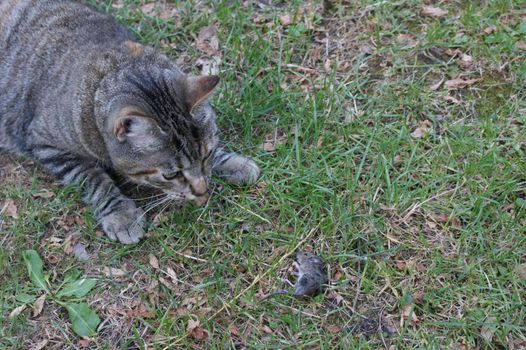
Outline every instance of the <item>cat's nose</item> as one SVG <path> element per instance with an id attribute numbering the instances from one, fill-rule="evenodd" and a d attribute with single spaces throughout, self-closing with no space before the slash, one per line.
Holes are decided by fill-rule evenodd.
<path id="1" fill-rule="evenodd" d="M 198 178 L 192 180 L 190 184 L 192 192 L 192 194 L 196 196 L 196 197 L 200 197 L 206 195 L 207 195 L 208 189 L 206 178 L 202 177 L 198 177 Z"/>
<path id="2" fill-rule="evenodd" d="M 207 202 L 209 198 L 209 196 L 207 192 L 206 194 L 195 198 L 194 201 L 195 204 L 200 207 L 204 206 Z"/>

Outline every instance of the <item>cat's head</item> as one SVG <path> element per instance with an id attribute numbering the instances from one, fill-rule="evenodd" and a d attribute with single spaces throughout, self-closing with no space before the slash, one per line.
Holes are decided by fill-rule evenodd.
<path id="1" fill-rule="evenodd" d="M 119 93 L 114 95 L 109 103 L 111 112 L 106 124 L 107 140 L 107 148 L 114 168 L 133 182 L 158 188 L 174 199 L 195 201 L 199 205 L 206 203 L 208 196 L 208 181 L 211 171 L 218 140 L 215 114 L 208 100 L 219 81 L 218 76 L 188 76 L 178 72 L 164 70 L 156 74 L 137 70 L 119 77 Z"/>

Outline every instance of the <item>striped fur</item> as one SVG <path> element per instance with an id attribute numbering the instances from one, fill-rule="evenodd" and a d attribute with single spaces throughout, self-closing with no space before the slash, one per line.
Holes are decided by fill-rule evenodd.
<path id="1" fill-rule="evenodd" d="M 259 177 L 259 168 L 247 158 L 226 152 L 219 147 L 214 112 L 207 99 L 219 81 L 217 77 L 188 77 L 165 56 L 152 48 L 134 42 L 129 33 L 109 16 L 99 13 L 77 1 L 61 0 L 0 0 L 0 148 L 31 158 L 64 184 L 81 186 L 85 201 L 91 205 L 108 236 L 123 243 L 136 243 L 143 236 L 142 219 L 144 214 L 133 201 L 123 195 L 108 173 L 115 172 L 133 182 L 162 189 L 169 198 L 192 200 L 199 204 L 206 202 L 209 176 L 212 172 L 234 184 L 251 184 Z"/>

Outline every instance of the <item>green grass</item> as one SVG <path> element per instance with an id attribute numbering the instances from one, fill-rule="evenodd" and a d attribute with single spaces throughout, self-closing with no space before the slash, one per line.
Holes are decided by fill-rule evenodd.
<path id="1" fill-rule="evenodd" d="M 32 289 L 21 257 L 24 249 L 37 249 L 52 272 L 50 278 L 59 280 L 68 270 L 78 269 L 100 281 L 88 301 L 104 320 L 90 348 L 112 349 L 231 348 L 274 349 L 376 349 L 380 348 L 419 349 L 517 349 L 526 347 L 526 258 L 525 115 L 526 50 L 520 44 L 526 42 L 525 10 L 523 1 L 447 2 L 439 6 L 450 13 L 438 19 L 421 16 L 422 0 L 336 2 L 330 13 L 323 13 L 321 4 L 295 1 L 266 6 L 236 1 L 176 3 L 174 16 L 167 19 L 141 13 L 141 1 L 126 1 L 116 9 L 110 1 L 91 1 L 133 30 L 141 42 L 157 47 L 185 64 L 188 71 L 199 73 L 191 64 L 203 55 L 193 45 L 201 27 L 216 24 L 222 53 L 221 87 L 214 100 L 227 147 L 254 157 L 263 170 L 262 180 L 252 188 L 238 188 L 217 182 L 209 206 L 199 209 L 190 205 L 167 213 L 164 221 L 150 228 L 149 237 L 136 246 L 123 247 L 95 234 L 99 229 L 89 210 L 85 210 L 75 189 L 58 188 L 29 163 L 4 156 L 0 196 L 15 201 L 20 218 L 5 217 L 0 238 L 0 348 L 22 349 L 46 339 L 58 348 L 77 348 L 78 341 L 69 328 L 67 314 L 46 304 L 43 315 L 34 319 L 27 310 L 13 320 L 6 317 L 20 303 L 15 297 Z M 285 296 L 260 301 L 260 296 L 287 286 L 281 279 L 293 280 L 291 259 L 279 260 L 298 246 L 319 253 L 330 265 L 331 285 L 324 294 L 306 302 Z M 79 229 L 92 260 L 82 264 L 64 253 L 64 236 Z M 461 75 L 481 80 L 462 90 L 448 90 L 443 84 L 434 91 L 432 85 Z M 209 336 L 199 341 L 187 334 L 188 319 L 198 320 Z M 154 313 L 155 317 L 126 317 L 141 301 Z M 127 276 L 108 279 L 101 271 L 105 265 L 127 270 Z M 271 153 L 260 148 L 268 135 L 276 133 L 281 141 Z M 41 188 L 51 188 L 57 195 L 50 199 L 32 199 Z M 471 55 L 475 63 L 467 69 L 457 64 L 461 54 Z M 174 270 L 178 280 L 167 288 L 159 278 L 170 281 L 167 268 Z M 284 29 L 279 16 L 290 13 L 294 22 Z M 158 257 L 161 272 L 150 266 L 148 254 Z M 401 322 L 404 310 L 416 314 L 412 322 Z M 417 128 L 425 131 L 422 138 L 413 137 Z M 492 25 L 495 32 L 483 33 Z"/>

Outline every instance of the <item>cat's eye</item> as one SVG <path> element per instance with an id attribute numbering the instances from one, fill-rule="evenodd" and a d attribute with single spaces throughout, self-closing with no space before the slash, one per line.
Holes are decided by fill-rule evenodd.
<path id="1" fill-rule="evenodd" d="M 175 172 L 163 174 L 164 179 L 168 180 L 172 180 L 178 177 L 184 176 L 183 175 L 181 171 L 177 171 Z"/>

